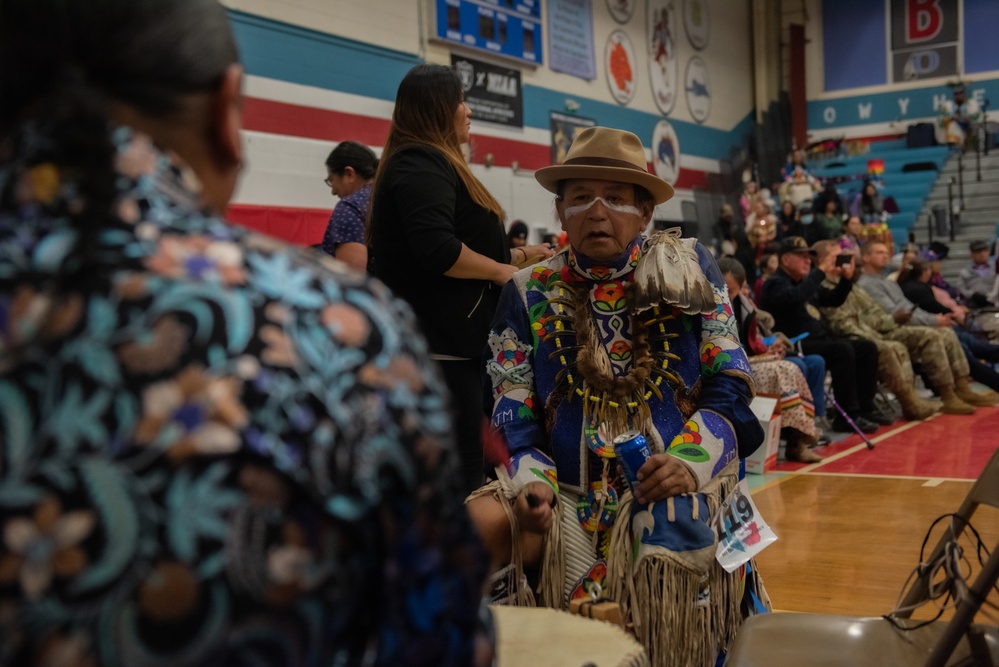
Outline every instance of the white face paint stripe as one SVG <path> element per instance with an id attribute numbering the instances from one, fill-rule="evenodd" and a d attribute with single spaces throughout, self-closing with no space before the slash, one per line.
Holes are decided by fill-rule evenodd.
<path id="1" fill-rule="evenodd" d="M 605 207 L 614 212 L 619 213 L 629 213 L 640 216 L 642 215 L 640 210 L 636 207 L 632 205 L 618 205 L 612 204 L 601 197 L 596 197 L 588 203 L 564 209 L 564 217 L 568 219 L 585 212 L 595 205 L 599 201 L 603 203 Z"/>

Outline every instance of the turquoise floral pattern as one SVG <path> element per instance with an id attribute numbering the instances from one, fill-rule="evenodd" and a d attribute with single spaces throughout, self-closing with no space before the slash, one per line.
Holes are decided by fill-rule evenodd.
<path id="1" fill-rule="evenodd" d="M 80 234 L 68 217 L 87 205 L 71 175 L 30 150 L 45 143 L 25 141 L 16 156 L 0 166 L 0 638 L 0 664 L 108 665 L 470 665 L 477 637 L 484 560 L 452 481 L 454 458 L 444 388 L 408 311 L 384 287 L 348 273 L 324 256 L 243 231 L 197 209 L 197 186 L 186 166 L 128 129 L 117 129 L 117 200 L 90 249 L 85 280 L 59 281 L 79 258 Z"/>

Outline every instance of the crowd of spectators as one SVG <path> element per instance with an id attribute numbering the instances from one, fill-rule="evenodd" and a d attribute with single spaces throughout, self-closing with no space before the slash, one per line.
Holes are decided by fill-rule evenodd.
<path id="1" fill-rule="evenodd" d="M 939 411 L 951 414 L 973 414 L 976 407 L 999 403 L 999 376 L 993 366 L 999 359 L 999 348 L 989 340 L 991 319 L 975 315 L 999 307 L 998 260 L 990 259 L 990 244 L 979 239 L 970 244 L 971 260 L 952 286 L 941 275 L 941 262 L 949 248 L 939 242 L 922 249 L 910 244 L 892 255 L 891 239 L 882 231 L 887 215 L 877 180 L 868 180 L 854 197 L 845 201 L 832 183 L 824 186 L 810 174 L 803 151 L 794 151 L 782 171 L 783 181 L 769 189 L 749 180 L 739 196 L 742 225 L 734 216 L 733 206 L 723 205 L 713 231 L 713 246 L 727 280 L 744 338 L 753 365 L 776 383 L 776 376 L 763 363 L 815 356 L 831 374 L 833 393 L 842 409 L 831 421 L 824 418 L 824 399 L 789 387 L 807 385 L 804 366 L 792 380 L 793 371 L 783 370 L 784 395 L 804 396 L 814 405 L 818 428 L 785 431 L 787 458 L 804 462 L 819 460 L 811 449 L 826 429 L 872 431 L 894 418 L 887 404 L 876 405 L 875 398 L 879 384 L 896 399 L 903 418 L 921 420 Z M 763 324 L 778 342 L 776 348 L 760 344 L 755 328 Z M 927 392 L 917 394 L 915 376 L 921 376 Z M 796 345 L 785 346 L 779 341 L 804 336 Z M 987 386 L 986 392 L 972 390 L 972 380 Z"/>

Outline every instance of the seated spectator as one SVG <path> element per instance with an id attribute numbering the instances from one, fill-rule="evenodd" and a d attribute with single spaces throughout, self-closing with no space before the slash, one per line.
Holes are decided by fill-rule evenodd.
<path id="1" fill-rule="evenodd" d="M 887 269 L 891 272 L 886 276 L 889 280 L 897 282 L 900 271 L 909 268 L 917 257 L 918 253 L 916 246 L 912 243 L 907 243 L 903 251 L 893 256 Z"/>
<path id="2" fill-rule="evenodd" d="M 868 180 L 864 182 L 862 190 L 857 194 L 852 203 L 850 209 L 850 217 L 858 217 L 861 223 L 879 223 L 884 221 L 884 212 L 882 199 L 876 184 L 872 181 Z"/>
<path id="3" fill-rule="evenodd" d="M 766 200 L 761 199 L 757 201 L 746 222 L 747 236 L 756 256 L 757 260 L 764 254 L 769 244 L 777 239 L 777 223 L 776 218 Z"/>
<path id="4" fill-rule="evenodd" d="M 0 459 L 0 665 L 187 665 L 468 665 L 475 662 L 477 625 L 486 560 L 458 495 L 447 395 L 410 311 L 378 285 L 322 255 L 229 225 L 220 218 L 236 188 L 241 165 L 242 70 L 226 10 L 213 0 L 0 1 L 0 341 L 3 431 Z"/>
<path id="5" fill-rule="evenodd" d="M 781 211 L 777 221 L 777 226 L 776 237 L 778 241 L 789 236 L 804 236 L 804 226 L 801 220 L 801 214 L 798 208 L 790 201 L 785 200 L 781 206 Z"/>
<path id="6" fill-rule="evenodd" d="M 888 251 L 884 244 L 873 242 L 864 250 L 864 272 L 858 284 L 885 310 L 892 313 L 902 310 L 912 312 L 910 324 L 951 329 L 959 341 L 970 369 L 971 378 L 994 390 L 999 389 L 999 375 L 987 364 L 981 362 L 980 358 L 989 358 L 999 362 L 999 347 L 979 340 L 960 326 L 955 326 L 954 314 L 934 299 L 928 284 L 929 269 L 923 261 L 915 260 L 911 268 L 900 273 L 898 284 L 884 278 L 884 269 L 887 264 Z M 969 402 L 962 394 L 962 400 Z"/>
<path id="7" fill-rule="evenodd" d="M 995 301 L 990 301 L 990 296 L 995 291 L 996 283 L 996 272 L 989 260 L 989 245 L 985 241 L 978 240 L 970 242 L 971 265 L 961 270 L 958 281 L 960 291 L 966 304 L 972 308 L 984 308 L 996 305 Z"/>
<path id="8" fill-rule="evenodd" d="M 741 196 L 739 201 L 740 205 L 742 219 L 745 221 L 750 213 L 754 208 L 756 202 L 760 197 L 758 185 L 756 181 L 748 181 Z"/>
<path id="9" fill-rule="evenodd" d="M 793 174 L 796 170 L 808 174 L 809 170 L 806 162 L 805 151 L 801 149 L 795 149 L 789 154 L 787 163 L 781 168 L 781 176 L 786 179 Z"/>
<path id="10" fill-rule="evenodd" d="M 743 292 L 746 277 L 742 265 L 731 258 L 721 258 L 719 267 L 725 280 L 736 320 L 739 324 L 739 336 L 753 369 L 757 393 L 779 397 L 778 408 L 781 415 L 782 434 L 787 441 L 785 456 L 788 460 L 811 463 L 823 460 L 809 448 L 816 445 L 820 434 L 815 424 L 816 408 L 821 405 L 824 413 L 824 393 L 825 363 L 819 355 L 797 357 L 789 350 L 783 335 L 768 345 L 761 339 L 770 335 L 759 322 L 759 316 L 764 315 Z M 800 362 L 818 382 L 818 393 L 814 394 L 802 368 L 792 360 Z"/>
<path id="11" fill-rule="evenodd" d="M 858 216 L 850 216 L 842 223 L 842 235 L 839 240 L 840 247 L 853 253 L 859 263 L 861 255 L 860 250 L 864 244 L 863 233 L 863 225 Z"/>
<path id="12" fill-rule="evenodd" d="M 818 180 L 800 165 L 795 167 L 786 176 L 779 190 L 780 199 L 791 203 L 796 208 L 807 202 L 811 202 L 817 192 L 821 191 L 821 186 Z"/>
<path id="13" fill-rule="evenodd" d="M 777 252 L 769 252 L 760 259 L 758 266 L 758 271 L 759 275 L 753 287 L 753 294 L 757 299 L 762 291 L 762 285 L 777 269 L 779 265 L 779 260 Z"/>
<path id="14" fill-rule="evenodd" d="M 776 329 L 792 337 L 805 333 L 810 334 L 799 343 L 804 354 L 817 354 L 823 357 L 832 376 L 832 384 L 838 404 L 862 431 L 870 433 L 876 431 L 879 423 L 892 423 L 873 405 L 876 388 L 877 347 L 869 341 L 843 339 L 832 336 L 822 321 L 817 307 L 833 307 L 843 304 L 852 287 L 853 262 L 842 266 L 836 264 L 836 255 L 829 254 L 816 269 L 812 269 L 810 250 L 802 237 L 792 237 L 782 242 L 779 253 L 779 267 L 773 276 L 763 284 L 759 305 L 773 315 Z M 852 430 L 840 414 L 833 421 L 833 429 L 840 431 Z M 841 274 L 847 277 L 831 289 L 821 285 L 825 278 L 838 279 Z"/>
<path id="15" fill-rule="evenodd" d="M 924 321 L 918 323 L 930 326 L 934 325 L 939 326 L 963 325 L 968 311 L 964 306 L 954 303 L 949 306 L 942 303 L 937 299 L 938 294 L 930 283 L 932 272 L 928 263 L 921 259 L 915 259 L 908 268 L 899 271 L 898 284 L 904 296 L 918 308 L 916 312 L 917 319 L 921 316 Z M 920 313 L 926 313 L 933 316 L 932 322 Z M 947 296 L 941 290 L 940 295 Z M 872 288 L 877 288 L 872 284 Z"/>
<path id="16" fill-rule="evenodd" d="M 813 222 L 809 229 L 808 240 L 813 243 L 821 240 L 838 238 L 843 232 L 843 214 L 837 200 L 825 199 L 822 207 L 817 209 Z"/>
<path id="17" fill-rule="evenodd" d="M 954 303 L 949 303 L 949 299 L 964 307 L 963 296 L 959 289 L 944 279 L 942 273 L 942 262 L 949 254 L 949 246 L 935 240 L 928 248 L 923 250 L 920 257 L 926 261 L 930 269 L 930 276 L 929 283 L 932 287 L 938 301 L 950 308 L 957 310 Z"/>
<path id="18" fill-rule="evenodd" d="M 735 221 L 732 207 L 726 204 L 721 207 L 718 220 L 713 229 L 713 240 L 716 257 L 733 257 L 741 263 L 748 274 L 753 276 L 754 281 L 757 273 L 755 261 L 755 254 L 741 223 Z"/>
<path id="19" fill-rule="evenodd" d="M 970 389 L 968 364 L 956 335 L 948 328 L 935 328 L 909 324 L 913 312 L 904 305 L 891 313 L 886 312 L 864 289 L 854 288 L 840 307 L 822 310 L 834 334 L 872 340 L 878 347 L 879 377 L 899 401 L 904 417 L 911 420 L 922 420 L 941 410 L 948 414 L 973 414 L 975 405 L 990 405 L 994 404 Z M 942 405 L 923 400 L 915 393 L 912 359 L 922 364 L 928 382 L 944 401 Z M 839 252 L 831 242 L 825 241 L 815 246 L 819 260 L 828 252 Z M 875 261 L 879 244 L 872 244 L 873 249 L 864 255 L 865 269 Z"/>
<path id="20" fill-rule="evenodd" d="M 973 141 L 972 124 L 978 121 L 981 116 L 981 107 L 975 99 L 968 99 L 966 95 L 966 89 L 963 83 L 952 84 L 952 100 L 944 101 L 940 106 L 938 112 L 938 125 L 941 130 L 942 137 L 937 140 L 941 143 L 948 144 L 956 148 L 974 149 Z"/>
<path id="21" fill-rule="evenodd" d="M 830 211 L 829 206 L 830 201 L 834 204 L 834 208 L 831 212 L 841 217 L 845 212 L 843 201 L 835 185 L 831 182 L 826 185 L 824 189 L 816 195 L 813 201 L 813 211 Z M 838 223 L 833 233 L 838 233 L 839 225 Z"/>

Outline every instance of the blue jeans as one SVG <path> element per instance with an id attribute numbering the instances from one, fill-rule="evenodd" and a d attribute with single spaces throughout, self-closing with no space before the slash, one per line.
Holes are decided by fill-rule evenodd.
<path id="1" fill-rule="evenodd" d="M 953 327 L 968 362 L 971 378 L 995 391 L 999 391 L 999 375 L 992 366 L 999 361 L 999 345 L 992 344 L 982 340 L 964 330 Z"/>
<path id="2" fill-rule="evenodd" d="M 961 328 L 953 327 L 959 341 L 966 352 L 977 358 L 993 363 L 999 362 L 999 345 L 988 342 Z"/>
<path id="3" fill-rule="evenodd" d="M 824 417 L 826 413 L 824 390 L 825 378 L 825 361 L 821 356 L 812 354 L 801 357 L 795 356 L 787 356 L 786 360 L 791 362 L 798 366 L 805 378 L 813 397 L 815 414 L 818 417 Z"/>

